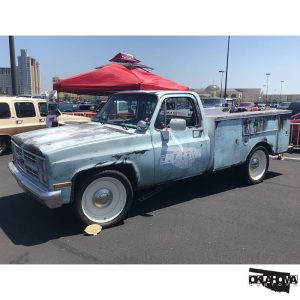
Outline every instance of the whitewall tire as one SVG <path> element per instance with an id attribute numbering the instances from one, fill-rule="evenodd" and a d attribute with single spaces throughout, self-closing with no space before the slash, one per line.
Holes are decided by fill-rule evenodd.
<path id="1" fill-rule="evenodd" d="M 95 223 L 99 224 L 103 227 L 109 227 L 114 225 L 123 219 L 133 203 L 133 193 L 131 184 L 127 177 L 120 172 L 113 170 L 106 170 L 99 173 L 88 178 L 79 185 L 75 195 L 75 207 L 78 215 L 83 222 L 88 225 Z"/>
<path id="2" fill-rule="evenodd" d="M 246 162 L 245 169 L 246 177 L 247 181 L 253 184 L 259 183 L 263 181 L 265 177 L 268 170 L 269 164 L 269 156 L 268 152 L 265 147 L 261 146 L 258 146 L 253 149 L 249 155 Z"/>

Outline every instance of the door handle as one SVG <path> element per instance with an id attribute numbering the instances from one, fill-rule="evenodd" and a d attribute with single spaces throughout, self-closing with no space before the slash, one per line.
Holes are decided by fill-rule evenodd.
<path id="1" fill-rule="evenodd" d="M 46 120 L 44 118 L 40 118 L 39 120 L 40 122 L 44 122 Z"/>
<path id="2" fill-rule="evenodd" d="M 203 128 L 198 128 L 200 129 L 193 130 L 193 138 L 200 138 L 202 136 L 203 132 Z"/>
<path id="3" fill-rule="evenodd" d="M 16 124 L 22 124 L 23 120 L 16 120 Z"/>

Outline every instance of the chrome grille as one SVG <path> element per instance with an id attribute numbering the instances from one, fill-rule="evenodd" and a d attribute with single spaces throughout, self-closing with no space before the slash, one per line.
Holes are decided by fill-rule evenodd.
<path id="1" fill-rule="evenodd" d="M 12 142 L 13 149 L 14 161 L 18 168 L 19 168 L 24 172 L 36 180 L 42 182 L 40 176 L 43 171 L 44 170 L 38 170 L 42 167 L 40 167 L 40 163 L 45 159 L 41 157 L 29 152 L 30 151 L 25 150 L 16 144 L 16 143 Z"/>
<path id="2" fill-rule="evenodd" d="M 25 159 L 31 162 L 32 163 L 36 164 L 37 162 L 35 157 L 31 154 L 25 151 L 24 152 L 24 159 Z"/>
<path id="3" fill-rule="evenodd" d="M 20 147 L 16 146 L 15 145 L 15 150 L 17 155 L 22 157 L 22 151 Z"/>
<path id="4" fill-rule="evenodd" d="M 39 180 L 39 178 L 38 171 L 37 171 L 33 169 L 28 166 L 25 166 L 25 169 L 26 173 L 30 174 L 31 175 L 37 179 Z"/>

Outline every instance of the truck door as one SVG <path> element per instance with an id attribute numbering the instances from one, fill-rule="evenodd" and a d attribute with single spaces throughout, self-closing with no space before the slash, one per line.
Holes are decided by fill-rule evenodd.
<path id="1" fill-rule="evenodd" d="M 35 108 L 34 103 L 31 101 L 14 101 L 14 106 L 16 114 L 15 123 L 16 121 L 17 133 L 19 133 L 39 129 L 40 127 Z"/>
<path id="2" fill-rule="evenodd" d="M 154 125 L 154 129 L 152 135 L 152 140 L 155 156 L 155 181 L 159 182 L 179 179 L 192 176 L 203 173 L 207 167 L 209 159 L 209 139 L 202 126 L 202 121 L 199 107 L 197 101 L 190 95 L 177 97 L 173 95 L 169 97 L 165 97 Z M 186 120 L 186 129 L 181 131 L 173 130 L 167 127 L 168 135 L 166 139 L 164 135 L 165 128 L 170 122 L 171 118 L 182 119 Z"/>

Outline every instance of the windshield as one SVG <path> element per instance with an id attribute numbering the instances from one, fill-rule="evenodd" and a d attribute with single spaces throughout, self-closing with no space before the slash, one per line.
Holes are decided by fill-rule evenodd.
<path id="1" fill-rule="evenodd" d="M 218 98 L 208 98 L 203 101 L 203 106 L 206 107 L 222 106 L 223 102 L 222 103 L 222 99 Z"/>
<path id="2" fill-rule="evenodd" d="M 241 108 L 243 106 L 250 106 L 253 104 L 251 103 L 247 103 L 245 102 L 243 103 L 244 102 L 240 103 Z"/>
<path id="3" fill-rule="evenodd" d="M 123 127 L 136 128 L 137 123 L 142 120 L 146 122 L 150 122 L 153 113 L 157 102 L 157 98 L 156 95 L 150 94 L 144 93 L 146 94 L 116 94 L 110 97 L 110 98 L 106 104 L 92 120 L 92 121 L 122 126 Z"/>

